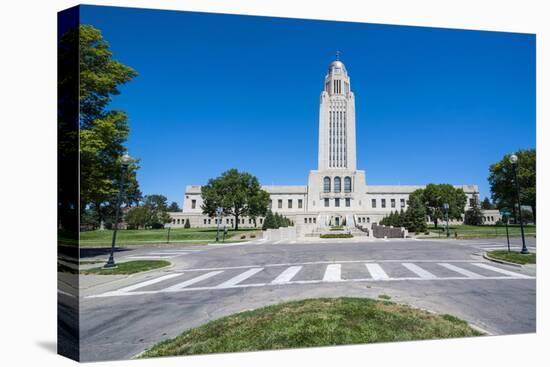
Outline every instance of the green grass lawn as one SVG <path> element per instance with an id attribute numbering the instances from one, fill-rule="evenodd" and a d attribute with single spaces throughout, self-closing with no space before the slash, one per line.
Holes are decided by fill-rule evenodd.
<path id="1" fill-rule="evenodd" d="M 108 268 L 98 267 L 90 269 L 80 271 L 80 274 L 101 275 L 121 275 L 132 274 L 136 273 L 160 268 L 168 266 L 172 263 L 162 260 L 137 260 L 135 261 L 131 261 L 118 263 L 116 268 Z"/>
<path id="2" fill-rule="evenodd" d="M 142 229 L 140 230 L 119 230 L 117 233 L 117 244 L 120 245 L 156 243 L 167 243 L 168 229 Z M 207 243 L 215 240 L 216 236 L 216 228 L 172 228 L 170 231 L 170 243 Z M 102 247 L 111 245 L 112 235 L 112 230 L 97 230 L 93 231 L 80 232 L 80 245 L 87 247 L 93 246 Z M 228 235 L 229 241 L 241 241 L 240 237 L 246 234 L 246 239 L 250 239 L 250 232 L 261 230 L 259 229 L 247 229 L 229 230 Z M 220 230 L 220 242 L 223 235 L 223 230 Z"/>
<path id="3" fill-rule="evenodd" d="M 175 338 L 159 343 L 144 353 L 141 357 L 153 357 L 213 353 L 250 351 L 381 342 L 478 336 L 483 334 L 473 329 L 464 321 L 449 315 L 438 315 L 391 302 L 359 298 L 321 298 L 290 302 L 235 314 L 210 322 L 202 326 L 188 330 Z"/>
<path id="4" fill-rule="evenodd" d="M 507 261 L 514 263 L 523 265 L 526 264 L 536 264 L 536 253 L 522 254 L 520 252 L 514 251 L 509 252 L 505 250 L 495 250 L 487 253 L 488 257 L 502 260 Z"/>
<path id="5" fill-rule="evenodd" d="M 473 226 L 471 225 L 449 225 L 450 238 L 455 238 L 455 231 L 458 238 L 478 238 L 501 237 L 506 236 L 506 229 L 504 225 L 501 226 L 491 225 Z M 446 235 L 445 230 L 445 222 L 439 222 L 437 230 L 432 224 L 428 229 L 431 233 L 431 236 L 445 238 Z M 509 236 L 514 237 L 521 236 L 520 225 L 508 225 Z M 526 236 L 536 236 L 536 225 L 524 225 L 524 231 Z"/>

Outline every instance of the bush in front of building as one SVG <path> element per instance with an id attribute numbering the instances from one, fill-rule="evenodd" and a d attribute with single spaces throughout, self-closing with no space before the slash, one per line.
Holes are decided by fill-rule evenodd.
<path id="1" fill-rule="evenodd" d="M 184 225 L 184 228 L 189 228 L 191 227 L 189 219 L 187 218 Z"/>
<path id="2" fill-rule="evenodd" d="M 341 233 L 329 233 L 327 234 L 322 234 L 321 233 L 320 238 L 353 238 L 353 235 L 348 233 L 343 234 Z"/>
<path id="3" fill-rule="evenodd" d="M 272 214 L 274 213 L 270 210 L 269 209 L 264 220 L 262 228 L 263 230 L 270 229 L 277 229 L 281 227 L 285 227 L 292 226 L 293 222 L 289 219 L 283 216 L 278 213 Z"/>

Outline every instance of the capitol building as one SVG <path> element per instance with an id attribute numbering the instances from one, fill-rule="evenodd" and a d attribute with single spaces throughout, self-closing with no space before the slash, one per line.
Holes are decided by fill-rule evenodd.
<path id="1" fill-rule="evenodd" d="M 282 214 L 307 231 L 319 230 L 327 226 L 360 226 L 368 228 L 392 212 L 407 209 L 409 194 L 424 187 L 419 185 L 367 185 L 365 171 L 356 168 L 356 132 L 355 99 L 347 69 L 337 54 L 336 60 L 329 65 L 320 98 L 318 150 L 318 168 L 309 172 L 307 185 L 291 186 L 261 186 L 270 195 L 272 211 Z M 217 225 L 217 219 L 202 214 L 201 185 L 189 185 L 185 187 L 183 211 L 170 213 L 173 227 L 181 227 L 188 219 L 192 227 L 211 227 Z M 479 195 L 478 185 L 456 185 L 457 188 L 462 188 L 467 196 L 466 211 L 474 202 Z M 254 223 L 249 217 L 240 218 L 239 227 L 253 227 Z M 234 225 L 234 217 L 223 217 L 221 224 L 230 227 Z M 496 222 L 500 217 L 495 213 L 485 216 L 487 224 Z M 260 228 L 264 218 L 258 218 L 257 224 Z"/>

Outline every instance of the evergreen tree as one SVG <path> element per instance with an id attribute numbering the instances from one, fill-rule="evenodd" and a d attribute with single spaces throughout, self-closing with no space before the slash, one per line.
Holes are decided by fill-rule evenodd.
<path id="1" fill-rule="evenodd" d="M 489 198 L 487 197 L 485 197 L 481 204 L 481 209 L 485 210 L 494 209 L 494 205 L 491 203 Z"/>
<path id="2" fill-rule="evenodd" d="M 425 232 L 427 228 L 426 219 L 426 210 L 419 196 L 413 196 L 409 198 L 409 206 L 406 213 L 408 225 L 409 225 L 408 230 L 411 232 L 420 233 Z"/>
<path id="3" fill-rule="evenodd" d="M 263 230 L 275 228 L 275 218 L 271 210 L 268 210 L 263 223 L 262 228 Z"/>
<path id="4" fill-rule="evenodd" d="M 184 225 L 184 228 L 190 228 L 191 226 L 190 227 L 190 222 L 188 218 L 187 218 Z"/>
<path id="5" fill-rule="evenodd" d="M 406 220 L 406 216 L 404 211 L 402 207 L 401 209 L 398 216 L 398 227 L 406 227 L 405 224 Z"/>
<path id="6" fill-rule="evenodd" d="M 473 205 L 470 209 L 466 211 L 464 221 L 465 224 L 472 225 L 482 225 L 483 223 L 483 216 L 477 195 L 475 195 L 473 199 Z"/>

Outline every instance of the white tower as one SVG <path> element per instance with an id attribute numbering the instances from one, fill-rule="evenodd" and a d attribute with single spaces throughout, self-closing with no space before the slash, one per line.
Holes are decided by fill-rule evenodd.
<path id="1" fill-rule="evenodd" d="M 321 226 L 331 224 L 345 224 L 349 226 L 356 223 L 355 214 L 367 208 L 365 172 L 356 168 L 356 136 L 355 103 L 354 95 L 350 86 L 350 80 L 345 66 L 339 59 L 338 51 L 335 60 L 330 64 L 324 80 L 324 87 L 320 97 L 318 169 L 310 171 L 308 181 L 308 195 L 307 210 L 319 212 L 317 223 Z"/>
<path id="2" fill-rule="evenodd" d="M 356 147 L 355 124 L 355 106 L 354 95 L 350 87 L 350 80 L 345 66 L 339 59 L 339 51 L 336 55 L 336 60 L 329 65 L 328 72 L 325 78 L 324 89 L 321 93 L 320 102 L 320 112 L 318 166 L 318 171 L 338 169 L 356 171 Z"/>

